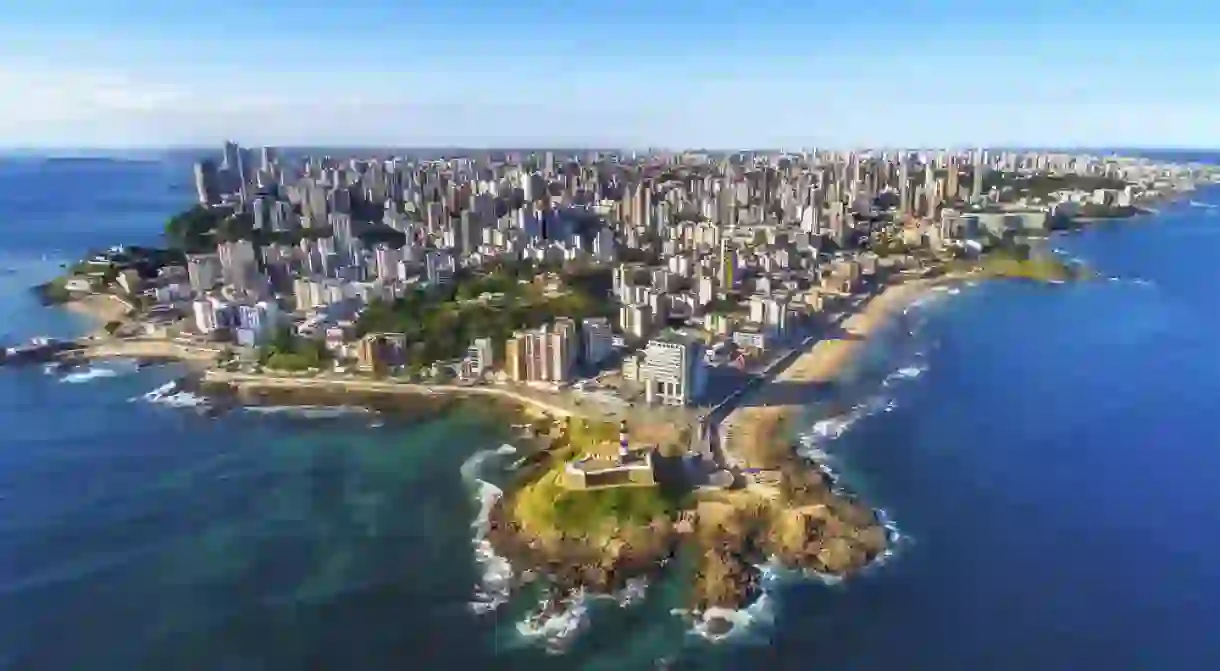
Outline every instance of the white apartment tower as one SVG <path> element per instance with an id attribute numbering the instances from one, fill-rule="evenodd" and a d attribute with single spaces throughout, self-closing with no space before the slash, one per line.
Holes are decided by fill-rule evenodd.
<path id="1" fill-rule="evenodd" d="M 671 333 L 649 341 L 640 373 L 641 380 L 645 383 L 645 395 L 648 402 L 678 406 L 690 405 L 699 399 L 705 391 L 707 380 L 707 371 L 703 345 L 699 341 Z"/>

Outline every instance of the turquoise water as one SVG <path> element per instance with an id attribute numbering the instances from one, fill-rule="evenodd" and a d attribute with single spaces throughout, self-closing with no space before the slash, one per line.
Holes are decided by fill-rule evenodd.
<path id="1" fill-rule="evenodd" d="M 1041 669 L 1217 668 L 1220 656 L 1210 625 L 1220 616 L 1217 471 L 1220 321 L 1213 306 L 1220 275 L 1209 251 L 1220 246 L 1216 215 L 1180 204 L 1137 223 L 1106 225 L 1055 242 L 1120 279 L 1081 286 L 985 285 L 937 296 L 871 346 L 862 384 L 839 402 L 846 414 L 830 420 L 810 415 L 805 443 L 894 520 L 904 537 L 894 557 L 847 584 L 775 579 L 748 638 L 712 646 L 669 611 L 682 601 L 683 584 L 672 578 L 625 608 L 608 599 L 591 603 L 588 629 L 560 656 L 517 632 L 529 599 L 478 616 L 469 606 L 485 567 L 476 561 L 471 528 L 479 509 L 478 483 L 463 478 L 461 467 L 475 454 L 502 445 L 504 432 L 483 418 L 457 412 L 420 425 L 370 415 L 233 412 L 214 419 L 143 396 L 178 375 L 172 368 L 137 371 L 119 361 L 67 381 L 36 368 L 0 372 L 0 669 L 649 668 L 664 657 L 676 668 L 777 669 Z M 57 256 L 139 235 L 154 239 L 160 216 L 190 198 L 164 182 L 176 170 L 154 164 L 87 165 L 106 189 L 148 188 L 147 199 L 89 194 L 88 226 L 49 189 L 70 175 L 0 168 L 0 224 L 9 243 L 0 258 L 17 272 L 0 277 L 0 315 L 10 337 L 81 329 L 76 318 L 35 306 L 22 288 L 55 272 Z M 497 481 L 494 459 L 480 474 Z"/>

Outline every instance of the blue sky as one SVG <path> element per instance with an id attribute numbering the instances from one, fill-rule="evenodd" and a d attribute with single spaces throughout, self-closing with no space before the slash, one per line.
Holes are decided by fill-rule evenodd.
<path id="1" fill-rule="evenodd" d="M 1220 147 L 1220 59 L 1209 45 L 1220 42 L 1220 8 L 1203 2 L 929 0 L 856 2 L 541 0 L 511 2 L 404 0 L 136 1 L 35 0 L 4 8 L 0 41 L 0 147 L 142 147 L 212 144 L 231 137 L 249 144 L 467 145 L 575 144 L 589 146 L 968 146 L 979 145 Z"/>

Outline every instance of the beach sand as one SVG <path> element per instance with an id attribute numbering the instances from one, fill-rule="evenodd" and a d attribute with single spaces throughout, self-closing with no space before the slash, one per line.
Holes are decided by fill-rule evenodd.
<path id="1" fill-rule="evenodd" d="M 771 381 L 756 390 L 725 419 L 725 457 L 730 465 L 745 468 L 776 468 L 791 458 L 791 421 L 808 403 L 817 398 L 818 392 L 844 375 L 865 346 L 867 338 L 893 316 L 935 285 L 956 278 L 943 277 L 935 279 L 913 279 L 889 286 L 844 320 L 834 334 L 818 341 Z"/>
<path id="2" fill-rule="evenodd" d="M 107 294 L 91 294 L 78 299 L 69 301 L 63 304 L 66 309 L 75 313 L 89 318 L 99 328 L 109 322 L 125 320 L 130 310 L 129 306 L 115 296 Z"/>

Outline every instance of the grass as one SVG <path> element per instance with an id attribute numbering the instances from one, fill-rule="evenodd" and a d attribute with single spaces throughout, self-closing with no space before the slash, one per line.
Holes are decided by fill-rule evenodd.
<path id="1" fill-rule="evenodd" d="M 595 537 L 610 533 L 619 528 L 645 525 L 658 517 L 669 517 L 680 508 L 680 501 L 659 487 L 621 487 L 588 491 L 567 489 L 562 483 L 564 463 L 554 466 L 533 482 L 522 487 L 516 495 L 513 509 L 517 520 L 529 532 L 538 536 L 547 537 L 560 534 Z"/>
<path id="2" fill-rule="evenodd" d="M 554 442 L 551 449 L 551 465 L 519 489 L 513 496 L 512 509 L 516 520 L 531 534 L 540 537 L 553 537 L 559 534 L 603 538 L 619 528 L 644 526 L 658 517 L 670 517 L 685 505 L 681 495 L 661 486 L 629 486 L 590 490 L 569 489 L 563 485 L 564 468 L 570 460 L 589 454 L 611 456 L 617 454 L 619 423 L 573 418 L 564 424 L 563 436 Z"/>
<path id="3" fill-rule="evenodd" d="M 1069 281 L 1086 278 L 1090 275 L 1086 268 L 1074 266 L 1054 257 L 1039 257 L 1024 259 L 998 252 L 991 252 L 978 261 L 956 260 L 950 263 L 949 270 L 954 271 L 977 270 L 987 277 L 1021 279 L 1045 282 L 1058 281 Z"/>

